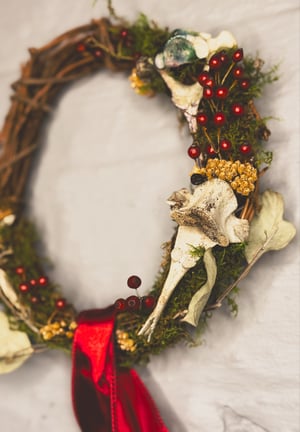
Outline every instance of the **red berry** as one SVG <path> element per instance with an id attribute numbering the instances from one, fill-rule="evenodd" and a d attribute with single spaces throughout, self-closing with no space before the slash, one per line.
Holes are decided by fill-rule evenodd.
<path id="1" fill-rule="evenodd" d="M 222 140 L 221 140 L 220 144 L 220 148 L 225 151 L 229 150 L 231 147 L 231 143 L 228 139 L 224 139 Z"/>
<path id="2" fill-rule="evenodd" d="M 233 70 L 232 72 L 234 77 L 237 78 L 238 78 L 242 77 L 244 73 L 244 69 L 242 67 L 236 66 Z"/>
<path id="3" fill-rule="evenodd" d="M 243 79 L 239 81 L 239 85 L 241 89 L 246 90 L 250 87 L 250 80 L 246 78 L 244 79 Z"/>
<path id="4" fill-rule="evenodd" d="M 21 283 L 19 286 L 19 290 L 23 293 L 25 293 L 29 292 L 30 288 L 28 283 Z"/>
<path id="5" fill-rule="evenodd" d="M 240 103 L 236 103 L 232 105 L 231 109 L 232 113 L 236 116 L 242 116 L 244 113 L 244 109 L 243 105 L 239 104 Z"/>
<path id="6" fill-rule="evenodd" d="M 122 39 L 126 39 L 127 38 L 129 34 L 128 29 L 125 29 L 125 28 L 120 31 L 120 36 Z"/>
<path id="7" fill-rule="evenodd" d="M 98 59 L 101 59 L 103 56 L 103 52 L 102 50 L 98 48 L 99 49 L 95 49 L 93 52 L 94 57 Z"/>
<path id="8" fill-rule="evenodd" d="M 38 284 L 42 286 L 46 286 L 48 283 L 48 278 L 44 276 L 40 276 L 42 277 L 39 277 L 38 282 Z"/>
<path id="9" fill-rule="evenodd" d="M 203 91 L 203 97 L 207 99 L 211 99 L 212 98 L 214 93 L 213 94 L 213 90 L 209 87 L 205 87 Z"/>
<path id="10" fill-rule="evenodd" d="M 76 47 L 77 52 L 81 52 L 79 53 L 86 51 L 86 45 L 83 43 L 78 43 Z"/>
<path id="11" fill-rule="evenodd" d="M 35 279 L 31 279 L 29 282 L 30 285 L 32 286 L 36 286 L 37 284 L 37 280 Z"/>
<path id="12" fill-rule="evenodd" d="M 150 310 L 154 308 L 156 301 L 156 300 L 154 296 L 146 296 L 142 298 L 142 304 L 146 309 Z"/>
<path id="13" fill-rule="evenodd" d="M 25 272 L 25 271 L 24 267 L 20 266 L 19 266 L 15 269 L 15 273 L 20 276 L 24 274 Z"/>
<path id="14" fill-rule="evenodd" d="M 217 112 L 214 116 L 213 120 L 216 126 L 222 126 L 226 121 L 226 117 L 224 113 L 222 112 Z"/>
<path id="15" fill-rule="evenodd" d="M 200 148 L 194 145 L 193 145 L 188 148 L 188 153 L 189 157 L 193 159 L 197 159 L 200 155 Z"/>
<path id="16" fill-rule="evenodd" d="M 222 51 L 220 54 L 220 60 L 222 64 L 226 64 L 227 63 L 229 59 L 228 56 L 225 51 Z"/>
<path id="17" fill-rule="evenodd" d="M 212 56 L 209 61 L 209 65 L 211 69 L 219 69 L 221 67 L 222 63 L 219 55 L 217 54 L 216 54 Z"/>
<path id="18" fill-rule="evenodd" d="M 239 149 L 242 154 L 249 154 L 251 152 L 252 148 L 250 144 L 244 143 L 245 144 L 241 145 Z"/>
<path id="19" fill-rule="evenodd" d="M 211 79 L 211 78 L 208 72 L 204 71 L 203 72 L 199 74 L 198 79 L 198 83 L 199 81 L 200 85 L 205 86 L 207 81 L 207 80 Z"/>
<path id="20" fill-rule="evenodd" d="M 207 153 L 211 156 L 217 155 L 216 154 L 216 153 L 212 146 L 210 144 L 207 148 Z"/>
<path id="21" fill-rule="evenodd" d="M 135 52 L 133 57 L 134 57 L 135 60 L 137 60 L 143 55 L 139 52 Z"/>
<path id="22" fill-rule="evenodd" d="M 67 303 L 65 299 L 64 298 L 60 298 L 56 300 L 55 303 L 55 307 L 58 309 L 64 309 L 66 307 Z"/>
<path id="23" fill-rule="evenodd" d="M 229 92 L 227 88 L 225 87 L 220 87 L 216 90 L 215 94 L 216 92 L 216 97 L 220 99 L 225 99 L 228 95 Z"/>
<path id="24" fill-rule="evenodd" d="M 129 288 L 136 289 L 140 286 L 142 282 L 140 278 L 137 276 L 135 275 L 133 275 L 129 277 L 127 281 L 127 284 Z"/>
<path id="25" fill-rule="evenodd" d="M 212 78 L 211 78 L 207 79 L 207 80 L 205 84 L 206 87 L 213 87 L 214 86 L 214 82 Z"/>
<path id="26" fill-rule="evenodd" d="M 232 56 L 232 60 L 235 62 L 239 62 L 239 61 L 243 60 L 244 55 L 243 53 L 243 49 L 241 48 L 239 49 L 238 49 L 234 52 Z"/>
<path id="27" fill-rule="evenodd" d="M 115 301 L 114 306 L 117 311 L 125 311 L 126 309 L 126 301 L 122 298 L 120 298 Z"/>
<path id="28" fill-rule="evenodd" d="M 134 311 L 138 310 L 140 307 L 140 301 L 139 297 L 135 296 L 129 296 L 126 300 L 126 305 L 129 310 Z"/>
<path id="29" fill-rule="evenodd" d="M 30 300 L 32 304 L 36 304 L 39 303 L 39 298 L 36 296 L 32 296 Z"/>
<path id="30" fill-rule="evenodd" d="M 205 125 L 208 121 L 208 116 L 204 113 L 199 113 L 197 116 L 197 120 L 198 124 L 203 125 Z"/>

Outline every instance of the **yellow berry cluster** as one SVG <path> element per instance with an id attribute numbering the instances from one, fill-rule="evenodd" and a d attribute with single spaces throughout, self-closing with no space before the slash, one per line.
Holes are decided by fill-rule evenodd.
<path id="1" fill-rule="evenodd" d="M 116 330 L 116 334 L 117 342 L 121 350 L 126 351 L 134 352 L 136 349 L 136 345 L 133 339 L 129 338 L 129 337 L 128 333 L 121 330 Z"/>
<path id="2" fill-rule="evenodd" d="M 130 82 L 131 82 L 131 86 L 135 91 L 138 94 L 146 96 L 153 96 L 154 94 L 153 90 L 147 87 L 147 84 L 138 77 L 137 73 L 136 68 L 134 68 L 129 78 Z"/>
<path id="3" fill-rule="evenodd" d="M 249 163 L 241 163 L 239 160 L 235 161 L 230 161 L 215 159 L 209 159 L 205 168 L 201 168 L 195 167 L 193 173 L 195 173 L 207 176 L 208 179 L 217 178 L 229 182 L 233 190 L 242 195 L 247 196 L 255 189 L 255 183 L 257 180 L 257 170 Z"/>
<path id="4" fill-rule="evenodd" d="M 40 333 L 41 335 L 44 340 L 50 340 L 55 337 L 58 336 L 65 336 L 70 339 L 72 339 L 74 335 L 74 331 L 77 327 L 76 321 L 72 321 L 69 325 L 64 321 L 63 320 L 59 322 L 57 321 L 46 325 L 40 329 Z"/>

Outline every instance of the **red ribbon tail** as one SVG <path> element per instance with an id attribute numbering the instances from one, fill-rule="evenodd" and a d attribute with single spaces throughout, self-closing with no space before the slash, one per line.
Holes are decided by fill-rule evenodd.
<path id="1" fill-rule="evenodd" d="M 115 366 L 114 339 L 114 307 L 101 310 L 90 310 L 81 313 L 78 320 L 78 326 L 74 336 L 73 355 L 72 391 L 74 411 L 82 432 L 168 432 L 152 399 L 146 388 L 135 371 L 127 369 L 118 370 Z"/>

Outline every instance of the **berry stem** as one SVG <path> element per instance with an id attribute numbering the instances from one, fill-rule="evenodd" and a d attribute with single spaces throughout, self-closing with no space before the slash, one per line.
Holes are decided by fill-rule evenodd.
<path id="1" fill-rule="evenodd" d="M 216 153 L 218 153 L 214 143 L 209 135 L 207 131 L 207 129 L 208 128 L 204 127 L 202 129 L 205 136 L 213 149 Z"/>
<path id="2" fill-rule="evenodd" d="M 236 63 L 232 62 L 224 76 L 221 82 L 221 84 L 222 86 L 225 82 L 228 76 L 235 65 L 235 64 Z"/>

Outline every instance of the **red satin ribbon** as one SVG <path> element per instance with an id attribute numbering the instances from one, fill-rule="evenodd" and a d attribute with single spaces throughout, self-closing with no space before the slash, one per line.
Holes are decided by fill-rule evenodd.
<path id="1" fill-rule="evenodd" d="M 78 320 L 78 327 L 75 333 L 73 345 L 73 364 L 72 387 L 73 404 L 75 413 L 82 432 L 168 432 L 153 401 L 146 388 L 134 370 L 120 370 L 116 368 L 113 337 L 114 321 L 114 307 L 102 310 L 91 310 L 80 313 Z"/>

